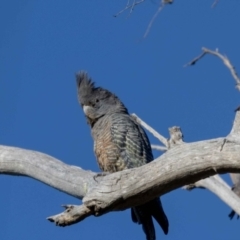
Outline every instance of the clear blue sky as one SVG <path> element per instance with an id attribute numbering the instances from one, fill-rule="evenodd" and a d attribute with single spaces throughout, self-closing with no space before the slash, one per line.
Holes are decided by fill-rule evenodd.
<path id="1" fill-rule="evenodd" d="M 96 83 L 116 93 L 123 101 L 130 112 L 134 112 L 162 134 L 168 137 L 168 127 L 175 125 L 181 126 L 186 142 L 196 141 L 224 136 L 229 133 L 234 117 L 234 110 L 239 104 L 239 94 L 234 87 L 235 83 L 230 74 L 220 60 L 213 56 L 206 56 L 193 67 L 183 68 L 183 65 L 199 54 L 203 46 L 213 49 L 217 48 L 229 57 L 240 73 L 240 39 L 239 22 L 240 2 L 236 0 L 219 2 L 215 9 L 210 8 L 214 0 L 175 1 L 173 5 L 166 7 L 157 18 L 147 38 L 142 37 L 150 20 L 157 8 L 156 1 L 147 1 L 135 8 L 130 17 L 127 12 L 116 18 L 112 16 L 123 8 L 127 1 L 69 1 L 2 0 L 0 14 L 1 37 L 0 46 L 0 144 L 25 148 L 43 152 L 58 158 L 66 163 L 99 172 L 93 152 L 93 144 L 88 127 L 76 97 L 75 72 L 84 69 L 88 71 Z M 131 222 L 129 211 L 110 213 L 98 218 L 91 217 L 78 224 L 64 228 L 56 227 L 45 218 L 62 211 L 61 204 L 78 204 L 80 201 L 30 178 L 6 176 L 0 175 L 0 187 L 1 191 L 0 204 L 0 240 L 32 239 L 37 240 L 44 239 L 73 240 L 84 239 L 95 240 L 146 239 L 140 227 Z M 238 240 L 240 235 L 239 221 L 227 219 L 230 208 L 210 192 L 203 190 L 196 190 L 189 192 L 179 189 L 162 196 L 163 205 L 170 222 L 170 231 L 168 236 L 164 236 L 160 228 L 156 225 L 157 239 L 176 240 L 182 239 L 189 240 L 215 239 L 220 240 Z M 151 142 L 157 144 L 157 140 L 150 136 Z M 229 177 L 225 174 L 224 179 L 230 183 Z M 160 153 L 154 152 L 156 157 Z"/>

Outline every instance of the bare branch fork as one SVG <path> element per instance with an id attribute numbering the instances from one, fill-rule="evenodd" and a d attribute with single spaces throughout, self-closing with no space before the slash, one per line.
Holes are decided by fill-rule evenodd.
<path id="1" fill-rule="evenodd" d="M 131 3 L 130 4 L 130 0 L 128 0 L 128 1 L 124 9 L 123 9 L 113 16 L 116 17 L 125 11 L 129 9 L 130 9 L 129 15 L 130 14 L 131 14 L 135 7 L 136 6 L 139 4 L 143 3 L 145 0 L 141 0 L 137 1 L 135 0 Z"/>
<path id="2" fill-rule="evenodd" d="M 145 122 L 138 116 L 134 113 L 132 115 L 136 120 L 139 124 L 140 124 L 147 130 L 163 144 L 165 146 L 156 145 L 152 144 L 151 147 L 153 149 L 161 151 L 166 151 L 171 147 L 176 144 L 182 144 L 183 142 L 183 135 L 180 127 L 176 126 L 174 126 L 168 129 L 169 131 L 170 137 L 171 138 L 167 139 L 154 129 Z"/>
<path id="3" fill-rule="evenodd" d="M 147 28 L 145 32 L 143 37 L 145 38 L 148 34 L 149 33 L 152 26 L 155 20 L 159 14 L 167 4 L 172 4 L 174 0 L 160 0 L 159 2 L 159 6 L 156 12 L 153 16 L 150 22 L 149 23 Z M 118 16 L 127 10 L 130 9 L 129 14 L 131 14 L 136 6 L 146 1 L 144 0 L 138 0 L 140 1 L 133 0 L 132 4 L 131 2 L 130 4 L 130 0 L 128 0 L 126 5 L 125 8 L 120 11 L 116 14 L 113 16 L 116 17 Z"/>
<path id="4" fill-rule="evenodd" d="M 236 201 L 240 201 L 239 194 L 239 188 L 235 189 L 235 192 L 233 192 L 225 181 L 218 175 L 214 175 L 214 176 L 200 180 L 196 182 L 189 185 L 183 187 L 183 189 L 190 190 L 197 188 L 202 188 L 207 189 L 216 195 L 223 201 L 230 206 L 234 206 Z M 168 148 L 175 146 L 177 144 L 182 144 L 183 142 L 183 135 L 181 130 L 180 127 L 175 126 L 170 128 L 169 129 L 170 137 L 167 142 Z M 164 144 L 166 139 L 162 136 L 162 135 L 158 133 L 139 118 L 136 114 L 132 114 L 138 121 L 144 127 L 151 133 L 156 137 Z M 234 183 L 238 185 L 240 184 L 240 174 L 232 174 L 234 173 L 230 174 L 232 179 L 234 178 Z M 151 145 L 153 149 L 159 150 L 162 151 L 167 151 L 161 146 L 155 145 Z M 236 212 L 232 211 L 229 215 L 230 219 L 232 219 Z M 226 140 L 224 140 L 223 145 L 224 145 Z M 237 193 L 238 195 L 235 194 Z"/>
<path id="5" fill-rule="evenodd" d="M 185 189 L 192 190 L 190 189 L 199 188 L 206 188 L 215 194 L 226 203 L 230 206 L 234 205 L 233 201 L 240 201 L 240 188 L 239 190 L 240 182 L 240 174 L 232 174 L 234 173 L 230 174 L 230 175 L 232 179 L 233 183 L 237 185 L 237 188 L 234 188 L 232 192 L 229 186 L 228 186 L 220 176 L 216 175 L 212 177 L 204 179 L 201 180 L 193 184 L 183 187 Z M 203 51 L 200 55 L 196 57 L 187 64 L 184 66 L 189 66 L 193 65 L 207 54 L 211 54 L 221 59 L 226 67 L 229 69 L 232 76 L 236 82 L 236 87 L 239 91 L 240 89 L 240 79 L 234 67 L 228 58 L 219 53 L 218 48 L 214 51 L 203 47 L 202 50 Z M 234 209 L 229 215 L 230 219 L 232 219 L 235 213 Z M 237 129 L 235 132 L 234 128 L 233 128 L 230 134 L 230 135 L 234 132 L 239 135 L 239 131 Z M 235 110 L 239 112 L 239 107 Z M 217 2 L 219 1 L 215 1 L 215 5 Z M 234 126 L 238 126 L 235 123 Z M 223 147 L 225 143 L 224 141 L 223 145 Z"/>
<path id="6" fill-rule="evenodd" d="M 191 143 L 177 144 L 173 144 L 168 151 L 152 162 L 141 167 L 118 172 L 99 178 L 95 181 L 93 177 L 95 173 L 90 171 L 86 171 L 78 167 L 67 165 L 60 161 L 42 153 L 12 147 L 0 146 L 0 173 L 4 174 L 28 176 L 34 178 L 75 197 L 82 199 L 83 204 L 79 206 L 70 205 L 66 205 L 64 212 L 48 218 L 51 221 L 61 226 L 71 225 L 82 220 L 91 215 L 99 216 L 108 212 L 121 210 L 144 203 L 156 197 L 164 194 L 182 186 L 190 184 L 202 179 L 217 174 L 215 173 L 240 172 L 240 113 L 238 110 L 231 133 L 226 137 Z M 231 208 L 240 215 L 240 201 L 237 200 L 232 203 Z"/>
<path id="7" fill-rule="evenodd" d="M 232 76 L 236 82 L 236 87 L 240 92 L 240 79 L 234 67 L 231 63 L 227 56 L 223 56 L 223 55 L 219 53 L 218 49 L 215 50 L 215 51 L 208 49 L 204 47 L 203 46 L 202 51 L 203 51 L 199 56 L 195 58 L 185 65 L 186 66 L 190 66 L 196 64 L 197 60 L 198 61 L 207 54 L 211 54 L 215 56 L 216 56 L 222 60 L 225 65 L 230 71 Z"/>
<path id="8" fill-rule="evenodd" d="M 61 226 L 70 225 L 79 222 L 91 215 L 99 216 L 110 211 L 124 210 L 124 209 L 141 204 L 182 186 L 190 184 L 195 187 L 203 187 L 207 188 L 215 193 L 233 209 L 236 213 L 240 214 L 240 202 L 238 197 L 233 193 L 225 182 L 219 176 L 203 179 L 218 173 L 240 173 L 240 108 L 238 108 L 232 130 L 229 135 L 225 137 L 192 143 L 184 143 L 182 133 L 180 127 L 175 127 L 169 128 L 170 136 L 168 140 L 151 128 L 138 117 L 135 114 L 135 118 L 147 129 L 154 134 L 163 144 L 161 148 L 168 151 L 154 161 L 141 167 L 111 174 L 94 180 L 95 173 L 81 169 L 80 167 L 70 166 L 54 158 L 42 153 L 18 148 L 4 146 L 0 146 L 0 173 L 4 174 L 28 176 L 41 181 L 59 190 L 83 200 L 83 204 L 79 206 L 73 205 L 64 205 L 65 211 L 47 219 Z M 220 185 L 226 189 L 222 192 L 218 191 Z"/>
<path id="9" fill-rule="evenodd" d="M 154 148 L 159 148 L 159 147 L 163 149 L 163 150 L 167 150 L 168 148 L 168 143 L 167 139 L 163 136 L 150 126 L 134 113 L 132 115 L 137 121 L 140 125 L 141 125 L 147 130 L 163 144 L 165 146 L 160 146 L 152 145 L 156 147 Z"/>

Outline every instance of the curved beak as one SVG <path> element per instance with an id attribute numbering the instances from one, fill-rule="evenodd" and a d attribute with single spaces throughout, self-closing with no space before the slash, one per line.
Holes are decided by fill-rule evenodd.
<path id="1" fill-rule="evenodd" d="M 88 116 L 88 114 L 91 109 L 91 107 L 89 106 L 83 105 L 83 110 L 86 116 L 87 114 Z"/>

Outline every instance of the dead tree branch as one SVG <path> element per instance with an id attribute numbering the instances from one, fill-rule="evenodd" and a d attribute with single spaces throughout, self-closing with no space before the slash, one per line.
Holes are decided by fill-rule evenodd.
<path id="1" fill-rule="evenodd" d="M 149 23 L 147 28 L 143 37 L 145 38 L 149 33 L 152 26 L 155 20 L 159 14 L 167 4 L 172 4 L 173 2 L 173 0 L 161 0 L 161 1 L 158 8 L 156 12 L 153 16 L 150 22 Z"/>
<path id="2" fill-rule="evenodd" d="M 65 205 L 63 206 L 66 210 L 65 211 L 59 214 L 52 216 L 48 217 L 47 220 L 51 221 L 49 222 L 53 222 L 58 226 L 62 226 L 62 227 L 71 225 L 81 221 L 92 214 L 91 210 L 84 205 L 79 205 L 81 206 L 75 205 Z"/>
<path id="3" fill-rule="evenodd" d="M 170 137 L 168 141 L 169 147 L 169 148 L 174 146 L 177 145 L 184 143 L 183 140 L 183 135 L 180 127 L 176 126 L 174 126 L 168 129 L 169 131 Z"/>
<path id="4" fill-rule="evenodd" d="M 93 177 L 96 174 L 92 172 L 84 170 L 79 167 L 68 165 L 57 159 L 46 154 L 38 152 L 14 147 L 10 147 L 1 145 L 0 148 L 0 174 L 14 175 L 21 176 L 27 176 L 33 178 L 42 182 L 50 186 L 68 194 L 77 198 L 82 199 L 86 194 L 95 184 Z"/>
<path id="5" fill-rule="evenodd" d="M 130 0 L 128 0 L 128 1 L 124 9 L 123 9 L 113 16 L 116 17 L 125 11 L 129 9 L 130 9 L 129 15 L 130 14 L 131 14 L 135 7 L 136 6 L 139 4 L 140 4 L 146 0 L 142 0 L 138 1 L 134 0 L 133 3 L 130 3 Z"/>
<path id="6" fill-rule="evenodd" d="M 162 143 L 163 143 L 163 145 L 167 147 L 168 146 L 168 142 L 166 138 L 159 133 L 145 122 L 134 113 L 132 115 L 136 120 L 139 124 L 140 124 L 147 130 Z"/>
<path id="7" fill-rule="evenodd" d="M 240 198 L 233 192 L 229 186 L 219 175 L 215 175 L 215 176 L 210 177 L 196 182 L 196 183 L 190 185 L 190 189 L 189 186 L 189 185 L 183 188 L 190 190 L 194 188 L 202 188 L 207 189 L 216 195 L 224 202 L 230 206 L 235 206 L 240 203 Z"/>
<path id="8" fill-rule="evenodd" d="M 195 182 L 218 173 L 224 173 L 231 172 L 240 173 L 240 135 L 235 133 L 240 132 L 240 112 L 237 110 L 234 125 L 230 134 L 226 137 L 191 143 L 177 144 L 169 149 L 169 150 L 154 161 L 141 167 L 114 173 L 100 178 L 96 181 L 93 179 L 94 173 L 77 167 L 69 166 L 45 154 L 27 150 L 12 147 L 0 146 L 0 173 L 4 174 L 28 176 L 41 181 L 53 187 L 78 198 L 83 198 L 83 206 L 78 206 L 66 205 L 66 212 L 47 218 L 60 226 L 66 226 L 78 222 L 91 215 L 99 216 L 110 211 L 122 210 L 134 206 L 139 205 L 182 186 Z M 240 214 L 240 201 L 235 201 L 231 207 L 236 213 Z"/>
<path id="9" fill-rule="evenodd" d="M 147 28 L 143 37 L 144 38 L 148 35 L 153 24 L 155 20 L 159 14 L 167 4 L 172 4 L 173 2 L 173 0 L 160 0 L 159 2 L 159 6 L 156 12 L 153 16 L 150 22 L 149 23 Z M 124 9 L 123 9 L 113 16 L 116 17 L 118 16 L 127 10 L 130 9 L 129 14 L 131 14 L 136 6 L 144 2 L 146 0 L 138 0 L 140 1 L 133 0 L 132 4 L 131 2 L 130 4 L 130 0 L 128 0 L 126 5 Z"/>
<path id="10" fill-rule="evenodd" d="M 219 0 L 215 0 L 212 5 L 211 7 L 214 8 L 217 4 Z"/>
<path id="11" fill-rule="evenodd" d="M 202 188 L 206 188 L 211 191 L 230 206 L 234 205 L 236 201 L 240 202 L 240 189 L 239 191 L 240 186 L 236 182 L 235 185 L 237 186 L 232 192 L 229 186 L 222 180 L 220 176 L 216 175 L 216 176 L 201 180 L 193 184 L 184 187 L 185 189 Z M 194 64 L 208 53 L 218 57 L 222 60 L 225 66 L 229 69 L 231 74 L 236 82 L 236 88 L 240 91 L 240 80 L 234 67 L 231 63 L 229 59 L 218 52 L 218 50 L 214 51 L 203 47 L 202 50 L 203 51 L 199 56 L 195 58 L 187 64 L 185 66 L 195 65 Z M 240 123 L 238 118 L 235 118 L 234 124 L 232 129 L 229 135 L 223 141 L 220 150 L 221 152 L 227 141 L 232 141 L 229 139 L 234 139 L 238 138 L 240 132 L 238 127 Z M 235 179 L 239 183 L 239 178 L 240 180 L 239 174 L 229 174 L 233 178 L 233 184 Z M 235 212 L 233 209 L 229 216 L 231 218 L 234 216 Z M 236 111 L 240 110 L 239 106 Z M 215 5 L 217 2 L 215 0 Z"/>
<path id="12" fill-rule="evenodd" d="M 168 149 L 168 148 L 163 146 L 152 144 L 151 143 L 151 148 L 155 150 L 162 151 L 167 151 Z"/>
<path id="13" fill-rule="evenodd" d="M 230 175 L 233 185 L 231 189 L 234 193 L 235 194 L 239 197 L 239 202 L 240 200 L 240 174 L 238 173 L 239 174 L 235 173 L 230 173 Z M 235 214 L 235 211 L 233 210 L 232 210 L 229 215 L 228 215 L 230 219 L 234 219 L 233 218 Z M 239 215 L 237 217 L 239 220 Z"/>
<path id="14" fill-rule="evenodd" d="M 230 61 L 227 57 L 228 56 L 224 56 L 217 51 L 219 50 L 214 51 L 203 47 L 202 50 L 203 51 L 202 54 L 195 58 L 185 65 L 185 66 L 189 66 L 193 65 L 199 60 L 207 54 L 211 54 L 215 56 L 216 56 L 222 60 L 225 66 L 229 69 L 231 74 L 236 82 L 236 87 L 240 92 L 240 79 L 236 71 L 234 66 L 232 65 Z"/>
<path id="15" fill-rule="evenodd" d="M 153 149 L 161 151 L 167 151 L 168 149 L 168 148 L 172 147 L 177 144 L 181 144 L 184 143 L 183 140 L 183 135 L 180 127 L 174 126 L 168 129 L 169 131 L 170 137 L 167 141 L 167 147 L 165 147 L 157 145 L 152 144 L 151 147 Z M 151 133 L 154 132 L 155 134 L 155 130 L 153 129 L 152 129 L 148 124 L 145 128 L 151 132 Z M 141 120 L 141 119 L 137 117 L 137 120 L 138 118 L 140 124 L 144 127 L 146 123 Z M 136 116 L 135 113 L 134 116 Z M 159 134 L 158 132 L 157 134 Z"/>

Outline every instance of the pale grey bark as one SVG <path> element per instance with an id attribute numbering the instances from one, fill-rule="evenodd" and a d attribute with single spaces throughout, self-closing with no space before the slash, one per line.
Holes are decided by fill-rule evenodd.
<path id="1" fill-rule="evenodd" d="M 226 182 L 218 175 L 214 175 L 214 176 L 204 179 L 200 180 L 195 183 L 184 188 L 190 189 L 195 188 L 203 188 L 207 189 L 216 195 L 224 202 L 230 206 L 232 207 L 232 208 L 235 212 L 239 212 L 240 206 L 240 198 L 234 193 Z"/>
<path id="2" fill-rule="evenodd" d="M 203 179 L 189 185 L 183 187 L 183 189 L 191 190 L 197 188 L 202 188 L 207 189 L 219 197 L 223 201 L 227 204 L 235 209 L 239 208 L 240 204 L 240 174 L 236 173 L 231 173 L 230 175 L 234 185 L 232 192 L 229 186 L 219 175 L 215 175 L 211 177 Z M 183 135 L 180 127 L 175 126 L 168 129 L 170 137 L 167 141 L 167 149 L 183 143 Z M 155 134 L 156 130 L 152 129 L 148 124 L 143 121 L 137 116 L 135 115 L 136 118 L 138 118 L 138 122 L 150 132 L 157 137 L 160 142 L 163 142 L 162 138 L 166 139 L 161 135 L 159 133 Z M 237 131 L 238 127 L 237 127 L 239 123 L 235 122 L 233 129 L 228 137 L 229 139 L 233 133 L 238 137 L 238 133 Z M 233 209 L 229 215 L 230 219 L 234 218 L 235 212 Z M 155 149 L 162 151 L 162 146 L 155 145 Z M 227 140 L 225 138 L 224 142 Z M 160 139 L 158 136 L 160 135 Z"/>
<path id="3" fill-rule="evenodd" d="M 83 198 L 83 205 L 79 206 L 66 206 L 66 211 L 61 214 L 48 218 L 59 225 L 69 225 L 77 222 L 90 215 L 100 215 L 115 210 L 123 210 L 130 207 L 141 204 L 182 186 L 193 183 L 204 178 L 220 173 L 224 173 L 231 172 L 240 173 L 240 112 L 237 110 L 233 128 L 230 134 L 226 137 L 191 143 L 178 144 L 171 146 L 168 151 L 154 161 L 141 167 L 111 174 L 93 179 L 94 173 L 77 167 L 67 165 L 60 161 L 42 153 L 17 148 L 2 146 L 0 148 L 0 173 L 5 174 L 29 176 L 60 190 L 78 198 Z M 240 210 L 239 201 L 232 203 L 231 208 L 240 215 Z"/>
<path id="4" fill-rule="evenodd" d="M 240 174 L 232 173 L 230 175 L 234 185 L 236 186 L 233 192 L 229 186 L 220 176 L 216 175 L 215 176 L 200 180 L 183 188 L 190 190 L 194 188 L 205 188 L 207 189 L 216 195 L 223 201 L 230 206 L 233 210 L 229 217 L 232 218 L 236 211 L 239 215 L 240 193 Z M 235 118 L 233 127 L 229 135 L 224 139 L 223 144 L 220 149 L 224 148 L 225 143 L 233 141 L 239 141 L 240 135 L 240 124 L 239 109 L 238 107 L 236 118 Z"/>
<path id="5" fill-rule="evenodd" d="M 79 167 L 68 165 L 51 156 L 39 152 L 13 147 L 4 146 L 0 145 L 0 174 L 19 175 L 31 177 L 55 188 L 66 193 L 75 197 L 80 198 L 84 197 L 89 188 L 91 188 L 96 183 L 93 179 L 94 174 L 93 172 L 84 170 Z"/>
<path id="6" fill-rule="evenodd" d="M 230 176 L 233 184 L 232 188 L 231 188 L 234 194 L 239 197 L 239 202 L 240 200 L 240 174 L 238 173 L 230 173 Z M 233 218 L 236 212 L 233 210 L 235 209 L 233 209 L 228 216 L 229 216 L 230 219 L 234 219 Z M 237 215 L 237 219 L 239 219 L 239 215 Z"/>

